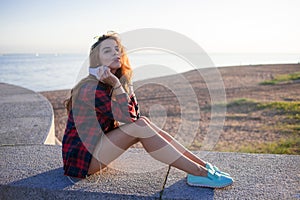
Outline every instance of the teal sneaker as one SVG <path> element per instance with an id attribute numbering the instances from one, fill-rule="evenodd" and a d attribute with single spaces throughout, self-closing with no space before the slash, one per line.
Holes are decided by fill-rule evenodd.
<path id="1" fill-rule="evenodd" d="M 207 162 L 206 164 L 206 168 L 209 169 L 213 170 L 222 175 L 230 177 L 231 176 L 227 173 L 220 170 L 219 169 L 219 168 L 214 165 L 212 165 L 212 164 Z"/>
<path id="2" fill-rule="evenodd" d="M 233 179 L 230 177 L 224 176 L 214 171 L 209 169 L 208 171 L 208 175 L 207 177 L 201 176 L 196 176 L 189 174 L 187 176 L 187 184 L 191 186 L 195 186 L 213 188 L 222 188 L 230 185 L 233 183 Z"/>

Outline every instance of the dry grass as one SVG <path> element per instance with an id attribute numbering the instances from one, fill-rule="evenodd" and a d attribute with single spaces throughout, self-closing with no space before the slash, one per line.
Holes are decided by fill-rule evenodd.
<path id="1" fill-rule="evenodd" d="M 267 153 L 276 153 L 299 154 L 299 118 L 300 86 L 300 82 L 287 82 L 279 84 L 269 85 L 262 85 L 260 83 L 274 79 L 274 77 L 282 76 L 299 72 L 300 64 L 292 64 L 288 65 L 274 65 L 240 66 L 219 68 L 225 88 L 227 101 L 213 106 L 226 106 L 227 110 L 225 116 L 217 113 L 216 117 L 225 118 L 224 126 L 209 133 L 211 118 L 211 103 L 209 92 L 203 79 L 199 75 L 199 73 L 191 72 L 184 73 L 183 75 L 190 83 L 197 96 L 197 99 L 191 99 L 184 95 L 180 98 L 186 102 L 185 110 L 189 120 L 182 122 L 181 113 L 182 107 L 173 91 L 161 84 L 144 84 L 147 82 L 139 82 L 135 83 L 136 86 L 143 85 L 136 90 L 136 94 L 141 108 L 142 114 L 149 116 L 149 112 L 154 104 L 158 104 L 164 108 L 167 115 L 167 119 L 157 117 L 153 119 L 159 123 L 166 120 L 166 123 L 162 124 L 162 128 L 183 141 L 186 139 L 193 139 L 192 141 L 188 140 L 185 145 L 190 147 L 193 150 L 203 150 L 205 146 L 209 146 L 208 150 L 223 151 L 250 152 Z M 40 93 L 45 95 L 53 105 L 55 114 L 55 125 L 56 135 L 60 141 L 64 132 L 65 124 L 67 117 L 64 109 L 62 103 L 68 95 L 69 90 L 42 92 Z M 164 77 L 166 78 L 153 79 L 152 82 L 158 81 L 171 83 L 178 91 L 186 91 L 186 86 L 181 83 L 176 76 Z M 196 101 L 200 108 L 200 117 L 196 115 L 195 107 L 191 101 Z M 179 132 L 179 129 L 182 123 L 189 125 Z M 211 136 L 211 140 L 204 144 L 204 140 L 207 136 Z M 196 132 L 193 130 L 197 128 Z"/>

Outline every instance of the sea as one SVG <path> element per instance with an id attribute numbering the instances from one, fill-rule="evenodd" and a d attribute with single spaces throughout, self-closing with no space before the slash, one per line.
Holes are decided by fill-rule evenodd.
<path id="1" fill-rule="evenodd" d="M 12 84 L 20 86 L 37 92 L 67 89 L 71 88 L 82 78 L 87 75 L 88 63 L 88 55 L 84 54 L 43 54 L 36 53 L 32 54 L 0 54 L 0 82 Z M 273 64 L 300 63 L 300 54 L 277 54 L 258 53 L 254 54 L 246 53 L 215 53 L 207 54 L 206 57 L 211 62 L 198 62 L 200 66 L 195 66 L 195 62 L 191 62 L 187 59 L 177 55 L 166 52 L 155 53 L 151 52 L 145 52 L 141 53 L 134 53 L 128 54 L 129 58 L 134 74 L 133 81 L 134 81 L 180 73 L 191 70 L 200 68 L 217 67 L 222 67 L 242 65 Z M 197 57 L 197 55 L 192 56 Z"/>

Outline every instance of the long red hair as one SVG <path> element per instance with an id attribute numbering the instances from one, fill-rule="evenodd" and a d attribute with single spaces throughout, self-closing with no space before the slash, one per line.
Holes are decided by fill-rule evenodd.
<path id="1" fill-rule="evenodd" d="M 121 43 L 121 42 L 117 34 L 115 33 L 111 33 L 113 34 L 105 34 L 98 38 L 98 41 L 93 44 L 91 48 L 89 58 L 90 66 L 91 68 L 95 68 L 102 65 L 99 55 L 100 48 L 100 44 L 105 40 L 108 39 L 114 39 L 119 47 L 121 54 L 121 68 L 117 70 L 115 74 L 119 79 L 124 78 L 128 81 L 131 81 L 132 75 L 132 69 L 127 55 L 124 47 Z"/>
<path id="2" fill-rule="evenodd" d="M 97 42 L 94 43 L 91 47 L 89 57 L 89 67 L 91 68 L 95 68 L 102 65 L 101 62 L 99 54 L 101 42 L 107 39 L 111 39 L 115 40 L 118 45 L 121 52 L 121 56 L 120 59 L 121 63 L 121 67 L 116 71 L 115 75 L 119 78 L 122 85 L 128 94 L 129 90 L 129 84 L 131 83 L 132 75 L 132 70 L 128 57 L 126 53 L 125 48 L 121 43 L 120 39 L 116 33 L 112 33 L 114 34 L 105 34 L 98 38 Z M 81 80 L 71 91 L 71 95 L 64 103 L 68 113 L 71 110 L 72 106 L 72 98 L 76 98 L 78 91 L 82 84 L 87 82 L 90 81 L 95 81 L 95 79 L 96 78 L 89 76 Z"/>

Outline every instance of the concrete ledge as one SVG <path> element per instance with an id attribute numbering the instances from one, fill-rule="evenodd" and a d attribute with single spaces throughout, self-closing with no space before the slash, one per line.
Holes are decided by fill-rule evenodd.
<path id="1" fill-rule="evenodd" d="M 32 197 L 40 199 L 117 199 L 233 199 L 300 199 L 300 193 L 299 187 L 300 183 L 299 171 L 300 161 L 300 156 L 274 155 L 246 154 L 229 153 L 207 152 L 195 152 L 200 156 L 216 164 L 222 169 L 229 172 L 235 179 L 234 185 L 226 188 L 213 190 L 207 188 L 191 187 L 186 184 L 186 174 L 176 169 L 171 168 L 164 190 L 162 191 L 167 172 L 168 167 L 154 160 L 142 149 L 131 149 L 125 153 L 119 158 L 113 162 L 109 169 L 105 170 L 102 174 L 97 174 L 83 180 L 69 179 L 63 175 L 61 153 L 61 147 L 52 145 L 35 145 L 31 146 L 8 146 L 0 148 L 0 154 L 1 158 L 0 165 L 1 169 L 0 178 L 0 199 L 32 199 Z"/>
<path id="2" fill-rule="evenodd" d="M 52 145 L 36 145 L 32 146 L 10 146 L 0 148 L 0 154 L 1 158 L 0 165 L 1 169 L 0 178 L 0 199 L 32 199 L 33 196 L 40 199 L 81 199 L 85 198 L 92 199 L 100 198 L 111 199 L 154 199 L 159 198 L 161 189 L 163 185 L 168 167 L 159 163 L 153 159 L 141 149 L 136 150 L 132 149 L 113 162 L 110 168 L 106 170 L 101 174 L 100 173 L 83 180 L 71 179 L 63 175 L 61 152 L 61 147 Z"/>
<path id="3" fill-rule="evenodd" d="M 32 91 L 21 87 L 3 83 L 0 83 L 0 109 L 1 111 L 0 122 L 1 146 L 6 145 L 45 144 L 55 144 L 54 121 L 53 117 L 54 115 L 52 106 L 46 98 L 41 95 L 36 93 Z"/>
<path id="4" fill-rule="evenodd" d="M 187 187 L 184 179 L 186 174 L 176 169 L 172 168 L 163 195 L 163 199 L 180 199 L 183 197 L 187 199 L 268 199 L 300 199 L 300 156 L 267 154 L 253 154 L 231 153 L 211 152 L 207 154 L 207 152 L 194 152 L 199 156 L 213 163 L 231 175 L 235 181 L 233 185 L 224 189 L 218 189 L 214 190 L 203 188 Z M 179 190 L 179 188 L 184 188 L 184 190 Z"/>

